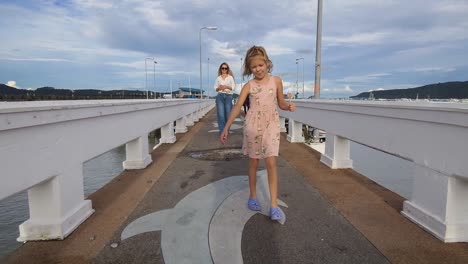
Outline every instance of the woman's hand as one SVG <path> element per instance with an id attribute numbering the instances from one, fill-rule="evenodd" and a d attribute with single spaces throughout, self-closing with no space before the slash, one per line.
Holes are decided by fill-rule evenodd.
<path id="1" fill-rule="evenodd" d="M 229 130 L 224 129 L 222 133 L 220 135 L 220 140 L 223 145 L 226 143 L 228 137 L 229 131 Z"/>
<path id="2" fill-rule="evenodd" d="M 293 112 L 297 109 L 296 108 L 295 104 L 289 103 L 288 106 L 288 110 L 291 112 Z"/>

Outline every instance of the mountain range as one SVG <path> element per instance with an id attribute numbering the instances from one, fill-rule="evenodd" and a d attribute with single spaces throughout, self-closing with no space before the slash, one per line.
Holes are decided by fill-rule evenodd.
<path id="1" fill-rule="evenodd" d="M 431 84 L 413 88 L 401 89 L 379 90 L 367 92 L 363 92 L 357 95 L 349 97 L 352 99 L 400 99 L 406 98 L 409 99 L 468 99 L 468 81 L 463 82 L 450 82 Z"/>
<path id="2" fill-rule="evenodd" d="M 15 88 L 4 84 L 0 84 L 0 100 L 50 100 L 73 99 L 96 99 L 119 98 L 131 98 L 146 97 L 146 91 L 134 90 L 107 90 L 87 89 L 81 90 L 59 89 L 51 87 L 42 87 L 35 90 L 28 90 Z M 450 82 L 431 84 L 418 87 L 403 89 L 378 90 L 360 93 L 354 96 L 350 96 L 351 99 L 401 99 L 405 98 L 410 99 L 468 99 L 468 81 Z M 158 92 L 150 92 L 151 96 L 160 97 L 162 93 Z"/>

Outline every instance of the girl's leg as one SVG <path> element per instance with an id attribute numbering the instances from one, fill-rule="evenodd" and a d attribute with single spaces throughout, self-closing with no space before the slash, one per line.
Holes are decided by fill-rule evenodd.
<path id="1" fill-rule="evenodd" d="M 265 159 L 268 175 L 269 188 L 271 200 L 271 207 L 278 207 L 277 202 L 278 183 L 277 176 L 276 157 L 274 156 L 270 156 Z"/>
<path id="2" fill-rule="evenodd" d="M 249 161 L 249 170 L 248 172 L 249 180 L 250 198 L 256 198 L 256 174 L 258 166 L 259 161 L 258 159 L 250 158 Z"/>

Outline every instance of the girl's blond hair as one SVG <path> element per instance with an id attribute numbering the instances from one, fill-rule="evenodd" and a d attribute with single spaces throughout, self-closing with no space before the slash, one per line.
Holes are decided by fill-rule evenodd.
<path id="1" fill-rule="evenodd" d="M 265 49 L 261 46 L 255 46 L 256 45 L 253 46 L 247 50 L 243 67 L 244 68 L 243 72 L 243 76 L 247 76 L 247 77 L 253 74 L 250 69 L 250 64 L 253 58 L 256 57 L 260 57 L 264 60 L 267 65 L 268 72 L 271 73 L 271 72 L 273 68 L 273 64 L 269 58 Z"/>

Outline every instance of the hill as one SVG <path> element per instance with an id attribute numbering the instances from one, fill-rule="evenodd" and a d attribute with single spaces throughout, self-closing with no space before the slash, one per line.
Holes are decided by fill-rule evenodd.
<path id="1" fill-rule="evenodd" d="M 162 92 L 157 92 L 149 91 L 147 95 L 147 91 L 135 90 L 108 90 L 86 89 L 71 90 L 69 89 L 59 89 L 52 87 L 41 87 L 34 90 L 17 89 L 4 84 L 0 84 L 0 101 L 23 101 L 46 100 L 81 100 L 104 99 L 146 99 L 147 97 L 152 98 L 161 98 L 164 93 Z M 176 90 L 173 94 L 177 93 Z"/>
<path id="2" fill-rule="evenodd" d="M 0 84 L 0 94 L 11 95 L 17 95 L 26 94 L 27 92 L 26 90 L 14 88 L 4 84 Z"/>
<path id="3" fill-rule="evenodd" d="M 443 83 L 431 84 L 419 87 L 403 89 L 380 90 L 378 91 L 364 92 L 354 96 L 349 97 L 355 99 L 367 99 L 371 98 L 378 99 L 400 99 L 404 98 L 413 99 L 419 98 L 420 99 L 464 99 L 468 98 L 468 80 L 463 82 L 447 82 Z"/>

